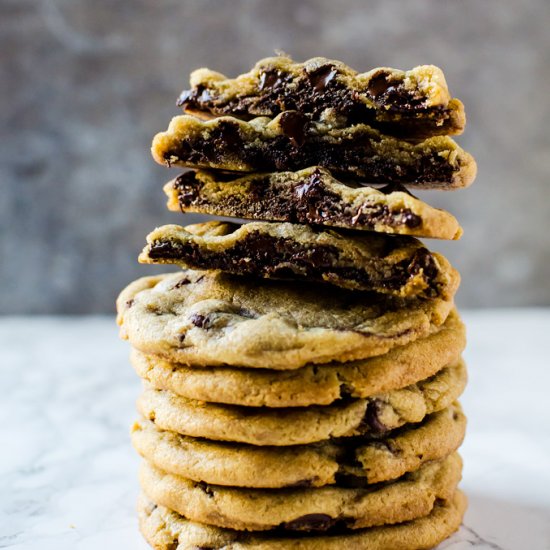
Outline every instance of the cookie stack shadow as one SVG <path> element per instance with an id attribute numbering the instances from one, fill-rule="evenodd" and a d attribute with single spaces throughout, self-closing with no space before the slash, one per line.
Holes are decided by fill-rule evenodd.
<path id="1" fill-rule="evenodd" d="M 204 68 L 192 74 L 190 87 L 178 100 L 187 114 L 173 118 L 167 131 L 154 137 L 152 152 L 158 163 L 193 168 L 165 185 L 169 209 L 252 220 L 247 223 L 215 221 L 184 227 L 173 225 L 156 228 L 149 236 L 139 261 L 180 265 L 179 272 L 138 279 L 121 292 L 117 304 L 121 336 L 132 343 L 131 363 L 145 384 L 137 405 L 140 417 L 132 429 L 132 443 L 144 460 L 140 473 L 139 521 L 143 535 L 155 549 L 233 548 L 376 549 L 431 548 L 452 534 L 461 523 L 467 500 L 458 488 L 463 464 L 457 452 L 465 434 L 466 420 L 458 401 L 466 383 L 466 368 L 460 356 L 465 346 L 465 329 L 453 304 L 460 276 L 443 256 L 429 250 L 416 237 L 458 239 L 463 231 L 452 214 L 432 207 L 412 195 L 409 189 L 455 189 L 468 186 L 475 178 L 475 161 L 448 136 L 461 133 L 466 122 L 462 102 L 451 97 L 440 69 L 425 65 L 406 72 L 385 68 L 359 74 L 339 62 L 318 57 L 301 64 L 284 57 L 263 59 L 249 72 L 233 80 Z"/>

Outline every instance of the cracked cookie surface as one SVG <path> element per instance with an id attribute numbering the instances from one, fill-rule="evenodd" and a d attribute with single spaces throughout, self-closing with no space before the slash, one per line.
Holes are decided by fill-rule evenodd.
<path id="1" fill-rule="evenodd" d="M 404 298 L 411 297 L 451 299 L 455 295 L 458 276 L 445 257 L 431 252 L 413 237 L 380 235 L 375 233 L 350 234 L 329 230 L 315 230 L 309 226 L 286 223 L 254 222 L 240 224 L 218 221 L 212 221 L 186 226 L 168 225 L 157 228 L 147 236 L 147 244 L 139 257 L 139 262 L 157 264 L 177 264 L 190 269 L 220 270 L 235 275 L 245 275 L 276 279 L 312 281 L 331 284 L 352 290 L 370 291 Z"/>
<path id="2" fill-rule="evenodd" d="M 448 212 L 433 207 L 414 197 L 403 186 L 391 185 L 380 188 L 347 184 L 342 183 L 321 167 L 311 167 L 295 172 L 278 172 L 243 175 L 235 174 L 222 174 L 205 170 L 186 172 L 165 185 L 164 190 L 168 197 L 168 208 L 173 211 L 194 212 L 220 216 L 258 220 L 310 224 L 347 229 L 362 230 L 429 238 L 459 239 L 463 230 L 454 216 Z"/>
<path id="3" fill-rule="evenodd" d="M 322 123 L 308 121 L 301 113 L 286 110 L 274 119 L 260 117 L 247 122 L 231 117 L 220 117 L 206 122 L 188 115 L 173 117 L 166 132 L 159 133 L 153 138 L 152 153 L 155 160 L 164 165 L 246 172 L 294 171 L 314 166 L 321 166 L 330 170 L 335 177 L 370 183 L 392 183 L 413 184 L 420 188 L 452 189 L 466 187 L 473 182 L 476 172 L 476 165 L 473 157 L 462 149 L 448 136 L 439 136 L 411 143 L 386 135 L 364 124 L 341 129 Z"/>
<path id="4" fill-rule="evenodd" d="M 289 408 L 259 408 L 217 404 L 187 399 L 166 390 L 157 390 L 146 387 L 137 402 L 138 412 L 145 418 L 153 421 L 159 429 L 176 432 L 185 435 L 221 441 L 231 441 L 261 446 L 283 446 L 308 444 L 343 437 L 347 438 L 369 434 L 380 436 L 405 424 L 420 422 L 428 415 L 448 407 L 461 395 L 466 383 L 467 376 L 465 364 L 461 361 L 454 365 L 445 367 L 429 378 L 408 386 L 364 399 L 342 400 L 326 406 L 293 407 Z"/>
<path id="5" fill-rule="evenodd" d="M 420 423 L 406 426 L 390 432 L 382 438 L 359 438 L 355 441 L 323 442 L 318 444 L 287 447 L 261 447 L 243 444 L 217 442 L 201 438 L 183 436 L 174 432 L 158 429 L 153 422 L 143 419 L 136 422 L 132 429 L 132 443 L 142 457 L 161 470 L 199 482 L 226 486 L 259 488 L 314 487 L 333 485 L 357 487 L 398 478 L 406 473 L 417 469 L 426 462 L 443 458 L 455 451 L 460 445 L 464 436 L 466 420 L 458 403 L 453 403 L 449 407 L 428 416 Z"/>
<path id="6" fill-rule="evenodd" d="M 177 103 L 186 111 L 200 117 L 231 115 L 246 119 L 261 116 L 273 117 L 285 111 L 296 110 L 307 115 L 309 119 L 326 121 L 336 126 L 347 126 L 362 122 L 381 129 L 387 133 L 407 137 L 423 137 L 461 133 L 465 125 L 464 107 L 459 100 L 451 97 L 442 70 L 432 65 L 419 66 L 407 71 L 384 67 L 376 68 L 364 73 L 358 73 L 341 62 L 320 57 L 310 59 L 303 63 L 297 63 L 285 56 L 261 59 L 249 72 L 232 79 L 206 68 L 198 69 L 191 74 L 191 88 L 182 92 Z"/>
<path id="7" fill-rule="evenodd" d="M 121 327 L 121 337 L 129 340 L 133 346 L 144 352 L 158 355 L 175 362 L 200 366 L 217 366 L 224 365 L 283 370 L 299 368 L 309 363 L 327 363 L 331 361 L 351 361 L 383 354 L 395 347 L 429 335 L 444 323 L 453 306 L 453 301 L 436 298 L 426 300 L 397 298 L 334 288 L 326 293 L 326 286 L 309 283 L 252 280 L 245 277 L 233 277 L 223 273 L 184 269 L 178 273 L 148 277 L 137 280 L 124 289 L 117 300 L 118 322 Z"/>
<path id="8" fill-rule="evenodd" d="M 146 463 L 141 464 L 140 483 L 145 495 L 156 503 L 167 507 L 192 520 L 231 529 L 259 531 L 277 528 L 288 531 L 315 532 L 321 533 L 335 527 L 354 529 L 405 522 L 428 515 L 432 510 L 437 501 L 451 501 L 461 477 L 462 461 L 456 452 L 444 459 L 430 462 L 390 483 L 384 483 L 366 488 L 343 488 L 328 486 L 317 488 L 275 489 L 249 489 L 224 487 L 194 482 L 185 478 L 164 472 Z"/>

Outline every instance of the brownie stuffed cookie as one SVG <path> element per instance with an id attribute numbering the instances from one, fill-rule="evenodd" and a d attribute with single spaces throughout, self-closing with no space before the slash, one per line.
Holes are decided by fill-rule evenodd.
<path id="1" fill-rule="evenodd" d="M 253 173 L 248 175 L 223 173 L 211 171 L 187 171 L 165 185 L 164 190 L 168 197 L 168 208 L 173 211 L 191 212 L 228 217 L 307 224 L 345 229 L 443 239 L 459 239 L 463 232 L 456 218 L 448 212 L 435 208 L 416 198 L 404 187 L 397 184 L 377 187 L 346 184 L 333 177 L 329 171 L 320 167 L 311 167 L 294 172 Z"/>
<path id="2" fill-rule="evenodd" d="M 449 136 L 437 136 L 413 143 L 383 134 L 364 124 L 339 129 L 321 122 L 311 122 L 301 112 L 285 111 L 273 119 L 263 117 L 245 121 L 226 116 L 206 121 L 187 115 L 174 117 L 167 130 L 156 135 L 152 144 L 152 153 L 155 160 L 163 165 L 214 169 L 241 172 L 295 171 L 313 166 L 321 166 L 331 171 L 337 178 L 365 183 L 398 183 L 414 185 L 419 188 L 452 189 L 466 187 L 473 182 L 477 169 L 473 157 L 462 149 Z"/>
<path id="3" fill-rule="evenodd" d="M 309 226 L 286 223 L 252 222 L 243 225 L 218 221 L 212 221 L 183 227 L 170 225 L 157 228 L 147 236 L 147 244 L 139 258 L 141 263 L 176 264 L 193 269 L 219 270 L 236 275 L 255 276 L 265 278 L 323 282 L 352 290 L 369 291 L 405 298 L 410 297 L 452 299 L 456 291 L 458 275 L 443 255 L 431 252 L 413 237 L 380 235 L 376 233 L 348 234 L 334 230 L 317 230 Z"/>
<path id="4" fill-rule="evenodd" d="M 451 97 L 442 71 L 438 67 L 426 65 L 403 71 L 386 67 L 376 68 L 364 73 L 358 73 L 341 62 L 317 57 L 300 64 L 285 56 L 260 59 L 251 71 L 232 79 L 205 68 L 194 71 L 191 75 L 191 88 L 181 93 L 178 103 L 186 112 L 202 117 L 232 115 L 246 120 L 259 116 L 273 117 L 288 110 L 300 111 L 313 120 L 328 122 L 335 126 L 347 126 L 364 123 L 393 135 L 418 138 L 440 135 L 461 134 L 465 125 L 464 107 L 459 100 Z"/>

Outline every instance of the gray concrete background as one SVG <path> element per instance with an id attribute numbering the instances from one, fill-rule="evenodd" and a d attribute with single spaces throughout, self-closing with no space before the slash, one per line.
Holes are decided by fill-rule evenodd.
<path id="1" fill-rule="evenodd" d="M 149 154 L 150 139 L 178 113 L 174 101 L 192 69 L 205 65 L 231 75 L 247 70 L 258 59 L 280 48 L 301 60 L 317 54 L 340 59 L 361 71 L 383 64 L 404 68 L 432 62 L 444 68 L 451 91 L 465 102 L 469 123 L 460 143 L 478 158 L 479 178 L 469 190 L 453 193 L 426 193 L 421 197 L 438 206 L 447 208 L 460 218 L 466 233 L 460 242 L 430 244 L 448 255 L 464 276 L 458 300 L 463 306 L 550 305 L 549 177 L 550 173 L 550 3 L 546 0 L 515 2 L 499 0 L 410 1 L 318 0 L 180 0 L 168 1 L 138 0 L 0 0 L 0 240 L 0 311 L 4 313 L 66 313 L 111 312 L 116 294 L 131 279 L 153 272 L 154 268 L 137 265 L 136 258 L 146 235 L 155 225 L 184 221 L 182 217 L 165 211 L 162 184 L 175 174 L 154 164 Z"/>

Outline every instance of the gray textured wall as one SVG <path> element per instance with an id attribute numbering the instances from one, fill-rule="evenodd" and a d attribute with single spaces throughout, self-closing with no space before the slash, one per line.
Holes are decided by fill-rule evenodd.
<path id="1" fill-rule="evenodd" d="M 182 221 L 182 217 L 165 211 L 161 186 L 173 174 L 153 162 L 149 154 L 150 139 L 178 112 L 174 101 L 192 69 L 206 65 L 235 76 L 278 47 L 300 60 L 315 55 L 340 58 L 361 71 L 381 64 L 405 68 L 431 62 L 444 68 L 451 91 L 465 102 L 470 123 L 460 143 L 479 159 L 479 179 L 469 190 L 453 193 L 428 193 L 422 197 L 457 214 L 466 232 L 461 242 L 432 244 L 447 254 L 464 275 L 459 300 L 465 306 L 550 305 L 550 246 L 548 205 L 550 165 L 550 1 L 515 2 L 499 0 L 410 1 L 320 0 L 178 0 L 171 1 L 135 0 L 0 0 L 0 98 L 1 102 L 0 201 L 0 311 L 6 313 L 111 312 L 117 291 L 130 280 L 155 270 L 135 263 L 146 233 L 158 224 Z"/>

